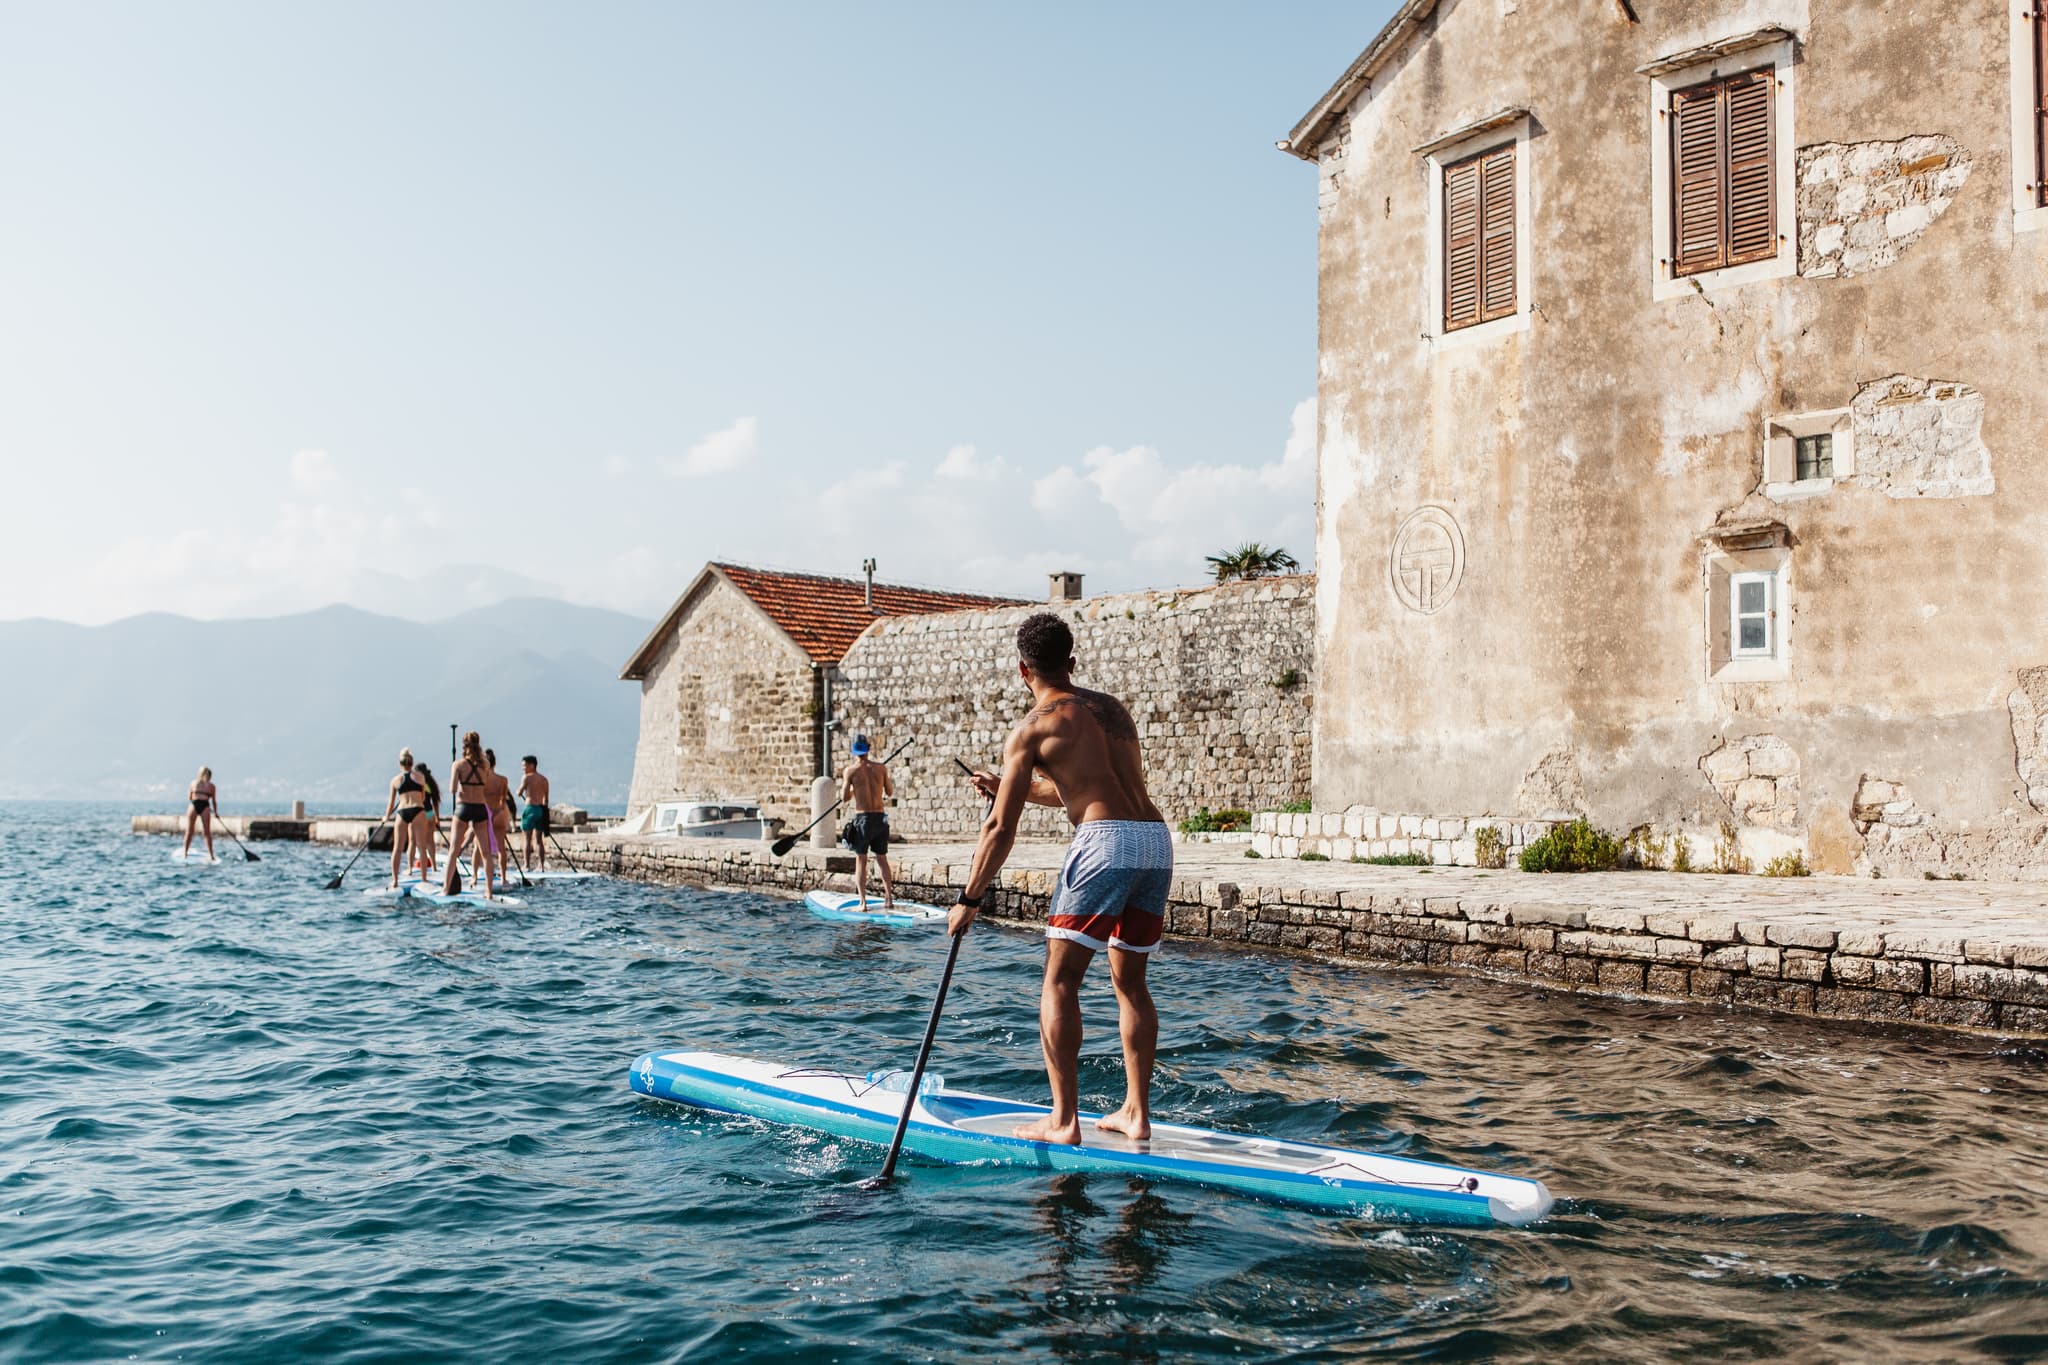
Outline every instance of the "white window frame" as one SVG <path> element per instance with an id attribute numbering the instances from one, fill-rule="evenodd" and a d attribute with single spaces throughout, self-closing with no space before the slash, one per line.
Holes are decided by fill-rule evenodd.
<path id="1" fill-rule="evenodd" d="M 1703 600 L 1706 635 L 1704 661 L 1706 678 L 1713 684 L 1742 684 L 1786 681 L 1790 677 L 1793 651 L 1792 624 L 1794 585 L 1789 547 L 1778 544 L 1741 549 L 1710 547 L 1703 560 Z M 1771 579 L 1770 651 L 1738 653 L 1739 622 L 1737 582 L 1761 575 Z M 1717 587 L 1727 596 L 1718 613 L 1714 610 Z"/>
<path id="2" fill-rule="evenodd" d="M 1480 344 L 1531 328 L 1532 159 L 1529 154 L 1531 117 L 1524 112 L 1509 120 L 1496 122 L 1465 135 L 1454 134 L 1422 149 L 1427 169 L 1427 223 L 1428 243 L 1423 334 L 1434 350 L 1450 350 Z M 1514 147 L 1515 188 L 1516 311 L 1507 316 L 1448 331 L 1444 327 L 1444 168 L 1511 143 Z"/>
<path id="3" fill-rule="evenodd" d="M 1744 570 L 1730 574 L 1729 591 L 1730 615 L 1730 658 L 1737 661 L 1767 660 L 1777 658 L 1777 573 L 1771 570 Z M 1765 642 L 1761 648 L 1744 648 L 1741 643 L 1741 628 L 1745 618 L 1753 618 L 1760 614 L 1764 620 Z M 1749 585 L 1762 585 L 1765 596 L 1765 606 L 1761 613 L 1743 611 L 1741 605 L 1742 588 Z"/>
<path id="4" fill-rule="evenodd" d="M 2030 17 L 2043 7 L 2043 0 L 2008 0 L 2010 39 L 2009 67 L 2011 86 L 2011 156 L 2014 232 L 2018 233 L 2048 229 L 2048 206 L 2042 205 L 2032 187 L 2039 163 L 2038 128 L 2034 113 L 2035 56 L 2033 26 L 2046 20 Z"/>
<path id="5" fill-rule="evenodd" d="M 1674 69 L 1658 71 L 1650 77 L 1651 196 L 1653 300 L 1663 301 L 1797 274 L 1795 89 L 1796 39 L 1788 37 L 1720 53 L 1710 59 Z M 1676 275 L 1673 257 L 1671 107 L 1673 93 L 1722 76 L 1765 68 L 1772 67 L 1778 85 L 1774 93 L 1774 199 L 1778 253 L 1772 258 L 1684 276 Z"/>
<path id="6" fill-rule="evenodd" d="M 1797 501 L 1829 492 L 1835 484 L 1852 476 L 1856 471 L 1852 413 L 1847 407 L 1806 413 L 1774 415 L 1765 422 L 1762 458 L 1762 493 L 1777 502 Z M 1797 479 L 1797 438 L 1823 434 L 1832 436 L 1833 475 L 1829 477 L 1803 480 Z"/>

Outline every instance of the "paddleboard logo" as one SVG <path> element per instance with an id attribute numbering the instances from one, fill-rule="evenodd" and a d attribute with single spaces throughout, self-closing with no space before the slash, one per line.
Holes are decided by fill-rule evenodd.
<path id="1" fill-rule="evenodd" d="M 651 1095 L 653 1091 L 653 1075 L 652 1056 L 650 1055 L 642 1059 L 640 1070 L 640 1077 L 644 1090 Z"/>
<path id="2" fill-rule="evenodd" d="M 1413 511 L 1400 525 L 1394 538 L 1389 564 L 1391 586 L 1397 599 L 1408 609 L 1419 614 L 1433 614 L 1447 604 L 1461 584 L 1466 552 L 1461 527 L 1449 511 L 1441 506 L 1426 505 Z"/>

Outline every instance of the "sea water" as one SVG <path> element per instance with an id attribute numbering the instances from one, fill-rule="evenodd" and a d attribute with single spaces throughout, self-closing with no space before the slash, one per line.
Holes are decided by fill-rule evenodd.
<path id="1" fill-rule="evenodd" d="M 826 923 L 777 898 L 596 882 L 547 885 L 522 908 L 372 902 L 351 893 L 387 872 L 368 854 L 339 894 L 319 889 L 347 857 L 335 848 L 263 843 L 210 867 L 168 864 L 165 840 L 130 837 L 121 810 L 17 805 L 0 808 L 0 1360 L 540 1359 L 1314 1359 L 1358 1355 L 1437 1360 L 2021 1360 L 2048 1354 L 2048 1168 L 2041 1097 L 2048 1064 L 2035 1046 L 1558 993 L 1170 944 L 1151 965 L 1163 1019 L 1156 1106 L 1163 1117 L 1536 1175 L 1559 1197 L 1555 1215 L 1529 1230 L 1390 1228 L 1170 1183 L 905 1164 L 893 1188 L 867 1192 L 881 1148 L 647 1100 L 626 1089 L 626 1067 L 652 1047 L 696 1047 L 861 1072 L 911 1066 L 945 954 L 942 932 Z M 978 927 L 964 950 L 931 1064 L 959 1087 L 1042 1100 L 1035 1014 L 1042 945 L 1029 931 Z M 1112 999 L 1099 968 L 1085 993 L 1084 1103 L 1105 1108 L 1122 1098 Z"/>

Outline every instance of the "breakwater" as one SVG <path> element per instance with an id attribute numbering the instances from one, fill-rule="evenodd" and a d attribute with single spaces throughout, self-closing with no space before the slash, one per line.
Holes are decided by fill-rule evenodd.
<path id="1" fill-rule="evenodd" d="M 1409 868 L 1245 858 L 1243 844 L 1187 844 L 1179 846 L 1166 926 L 1169 937 L 1304 954 L 1329 961 L 1503 978 L 1557 990 L 1747 1007 L 1790 1014 L 2048 1038 L 2048 898 L 2038 885 L 1886 882 L 1841 878 L 1785 879 L 1643 872 L 1550 876 L 1458 868 Z M 846 884 L 854 859 L 841 852 L 799 849 L 780 860 L 758 843 L 599 834 L 565 836 L 560 843 L 579 867 L 646 882 L 793 893 Z M 1014 922 L 1043 921 L 1065 847 L 1058 843 L 1019 844 L 984 912 Z M 920 845 L 893 857 L 899 896 L 946 904 L 968 873 L 970 844 Z"/>

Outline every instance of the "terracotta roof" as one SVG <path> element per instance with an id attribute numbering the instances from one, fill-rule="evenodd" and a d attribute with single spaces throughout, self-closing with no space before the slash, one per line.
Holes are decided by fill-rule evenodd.
<path id="1" fill-rule="evenodd" d="M 638 647 L 621 672 L 621 679 L 642 680 L 660 648 L 671 636 L 686 607 L 714 580 L 723 579 L 743 594 L 815 664 L 837 664 L 857 637 L 874 621 L 883 617 L 1030 605 L 1028 600 L 952 592 L 875 583 L 873 611 L 866 606 L 864 581 L 768 570 L 714 562 L 706 566 Z"/>
<path id="2" fill-rule="evenodd" d="M 873 611 L 866 606 L 864 581 L 764 570 L 731 564 L 712 565 L 778 624 L 817 664 L 838 663 L 858 636 L 875 620 L 885 616 L 912 615 L 1024 605 L 1022 600 L 875 583 Z"/>

